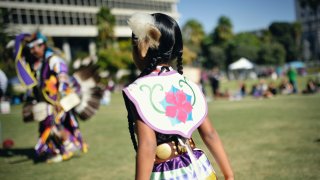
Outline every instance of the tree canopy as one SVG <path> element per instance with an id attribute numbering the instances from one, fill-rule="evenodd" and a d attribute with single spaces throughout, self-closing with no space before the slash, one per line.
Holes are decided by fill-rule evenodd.
<path id="1" fill-rule="evenodd" d="M 106 7 L 101 7 L 99 11 L 96 16 L 97 18 L 97 24 L 98 32 L 97 43 L 99 48 L 106 48 L 111 44 L 114 39 L 114 34 L 115 20 L 115 16 L 111 14 L 110 10 Z"/>
<path id="2" fill-rule="evenodd" d="M 204 32 L 202 24 L 196 20 L 192 19 L 188 21 L 187 21 L 183 27 L 182 29 L 183 39 L 184 45 L 188 47 L 188 48 L 196 53 L 199 53 L 201 49 L 201 47 L 200 46 L 205 36 L 205 32 Z"/>
<path id="3" fill-rule="evenodd" d="M 5 27 L 4 23 L 0 20 L 0 58 L 1 56 L 0 63 L 0 69 L 2 69 L 4 73 L 5 72 L 8 77 L 9 78 L 10 78 L 16 75 L 15 67 L 15 63 L 12 56 L 13 56 L 13 52 L 12 49 L 7 49 L 6 47 L 10 40 L 10 38 L 6 32 L 4 31 L 6 27 Z M 4 9 L 0 9 L 0 17 L 4 17 L 7 12 Z"/>
<path id="4" fill-rule="evenodd" d="M 301 36 L 302 30 L 300 24 L 295 22 L 291 23 L 287 22 L 275 22 L 270 25 L 268 29 L 264 29 L 250 32 L 242 32 L 234 34 L 233 33 L 231 20 L 228 17 L 222 16 L 218 20 L 218 22 L 212 33 L 204 37 L 201 46 L 201 55 L 202 63 L 205 68 L 219 67 L 223 69 L 227 69 L 228 65 L 242 57 L 249 59 L 256 64 L 267 65 L 279 65 L 301 58 Z"/>
<path id="5" fill-rule="evenodd" d="M 279 22 L 274 22 L 276 23 L 272 23 L 269 27 L 269 30 L 272 35 L 274 43 L 275 42 L 277 42 L 281 44 L 284 48 L 287 53 L 286 54 L 286 62 L 289 62 L 300 58 L 301 56 L 301 42 L 300 44 L 301 38 L 301 27 L 299 24 L 295 23 Z"/>
<path id="6" fill-rule="evenodd" d="M 218 23 L 212 35 L 213 40 L 213 44 L 218 45 L 223 45 L 227 42 L 233 37 L 233 33 L 232 29 L 233 27 L 231 21 L 228 17 L 224 16 L 221 16 L 218 21 Z"/>

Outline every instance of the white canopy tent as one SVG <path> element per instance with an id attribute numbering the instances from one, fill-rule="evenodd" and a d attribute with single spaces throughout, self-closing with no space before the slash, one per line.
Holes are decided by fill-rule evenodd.
<path id="1" fill-rule="evenodd" d="M 254 64 L 247 59 L 243 57 L 233 63 L 229 65 L 229 79 L 245 79 L 249 78 L 252 79 L 256 79 L 257 77 L 256 73 L 254 71 Z"/>
<path id="2" fill-rule="evenodd" d="M 254 65 L 255 64 L 251 63 L 248 59 L 241 57 L 243 58 L 241 58 L 235 62 L 229 65 L 229 70 L 233 70 L 248 69 L 246 70 L 250 69 L 253 69 Z"/>

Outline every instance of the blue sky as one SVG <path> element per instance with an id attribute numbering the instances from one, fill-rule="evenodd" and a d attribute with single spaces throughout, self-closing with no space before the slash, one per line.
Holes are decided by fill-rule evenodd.
<path id="1" fill-rule="evenodd" d="M 178 10 L 181 16 L 179 22 L 181 26 L 189 19 L 196 19 L 203 25 L 204 29 L 207 33 L 212 31 L 215 26 L 216 26 L 218 18 L 223 15 L 224 15 L 230 18 L 233 25 L 233 31 L 236 33 L 246 31 L 256 30 L 268 27 L 272 22 L 279 21 L 291 22 L 295 21 L 295 13 L 294 0 L 181 0 L 178 4 Z"/>

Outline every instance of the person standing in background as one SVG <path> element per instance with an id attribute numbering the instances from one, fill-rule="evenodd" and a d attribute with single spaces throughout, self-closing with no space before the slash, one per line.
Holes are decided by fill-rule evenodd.
<path id="1" fill-rule="evenodd" d="M 293 93 L 298 93 L 297 82 L 297 73 L 295 69 L 293 67 L 289 66 L 289 68 L 287 72 L 287 76 L 291 85 L 292 85 L 293 89 Z"/>

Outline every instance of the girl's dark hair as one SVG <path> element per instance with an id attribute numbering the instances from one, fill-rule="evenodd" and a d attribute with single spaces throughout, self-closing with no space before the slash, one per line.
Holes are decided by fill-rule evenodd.
<path id="1" fill-rule="evenodd" d="M 142 72 L 139 77 L 150 74 L 154 70 L 156 69 L 156 66 L 162 63 L 172 63 L 176 58 L 177 62 L 176 64 L 177 66 L 177 70 L 179 74 L 183 74 L 182 60 L 183 51 L 183 47 L 182 36 L 181 31 L 177 23 L 174 19 L 167 15 L 160 13 L 151 14 L 155 19 L 155 24 L 158 29 L 161 33 L 161 35 L 158 48 L 152 49 L 154 48 L 149 48 L 145 58 L 145 60 L 149 62 L 145 69 Z M 137 142 L 135 138 L 134 131 L 134 121 L 132 117 L 128 117 L 129 129 L 132 142 L 135 150 L 137 150 Z M 132 34 L 132 38 L 134 38 L 134 34 Z"/>
<path id="2" fill-rule="evenodd" d="M 151 14 L 155 20 L 155 25 L 161 33 L 161 35 L 158 48 L 149 48 L 149 49 L 146 55 L 145 60 L 149 62 L 146 68 L 141 73 L 140 77 L 146 75 L 150 73 L 155 69 L 158 64 L 165 63 L 172 63 L 176 58 L 177 62 L 176 64 L 178 73 L 183 74 L 182 60 L 183 50 L 183 44 L 181 31 L 177 23 L 174 19 L 167 15 L 160 13 Z"/>

